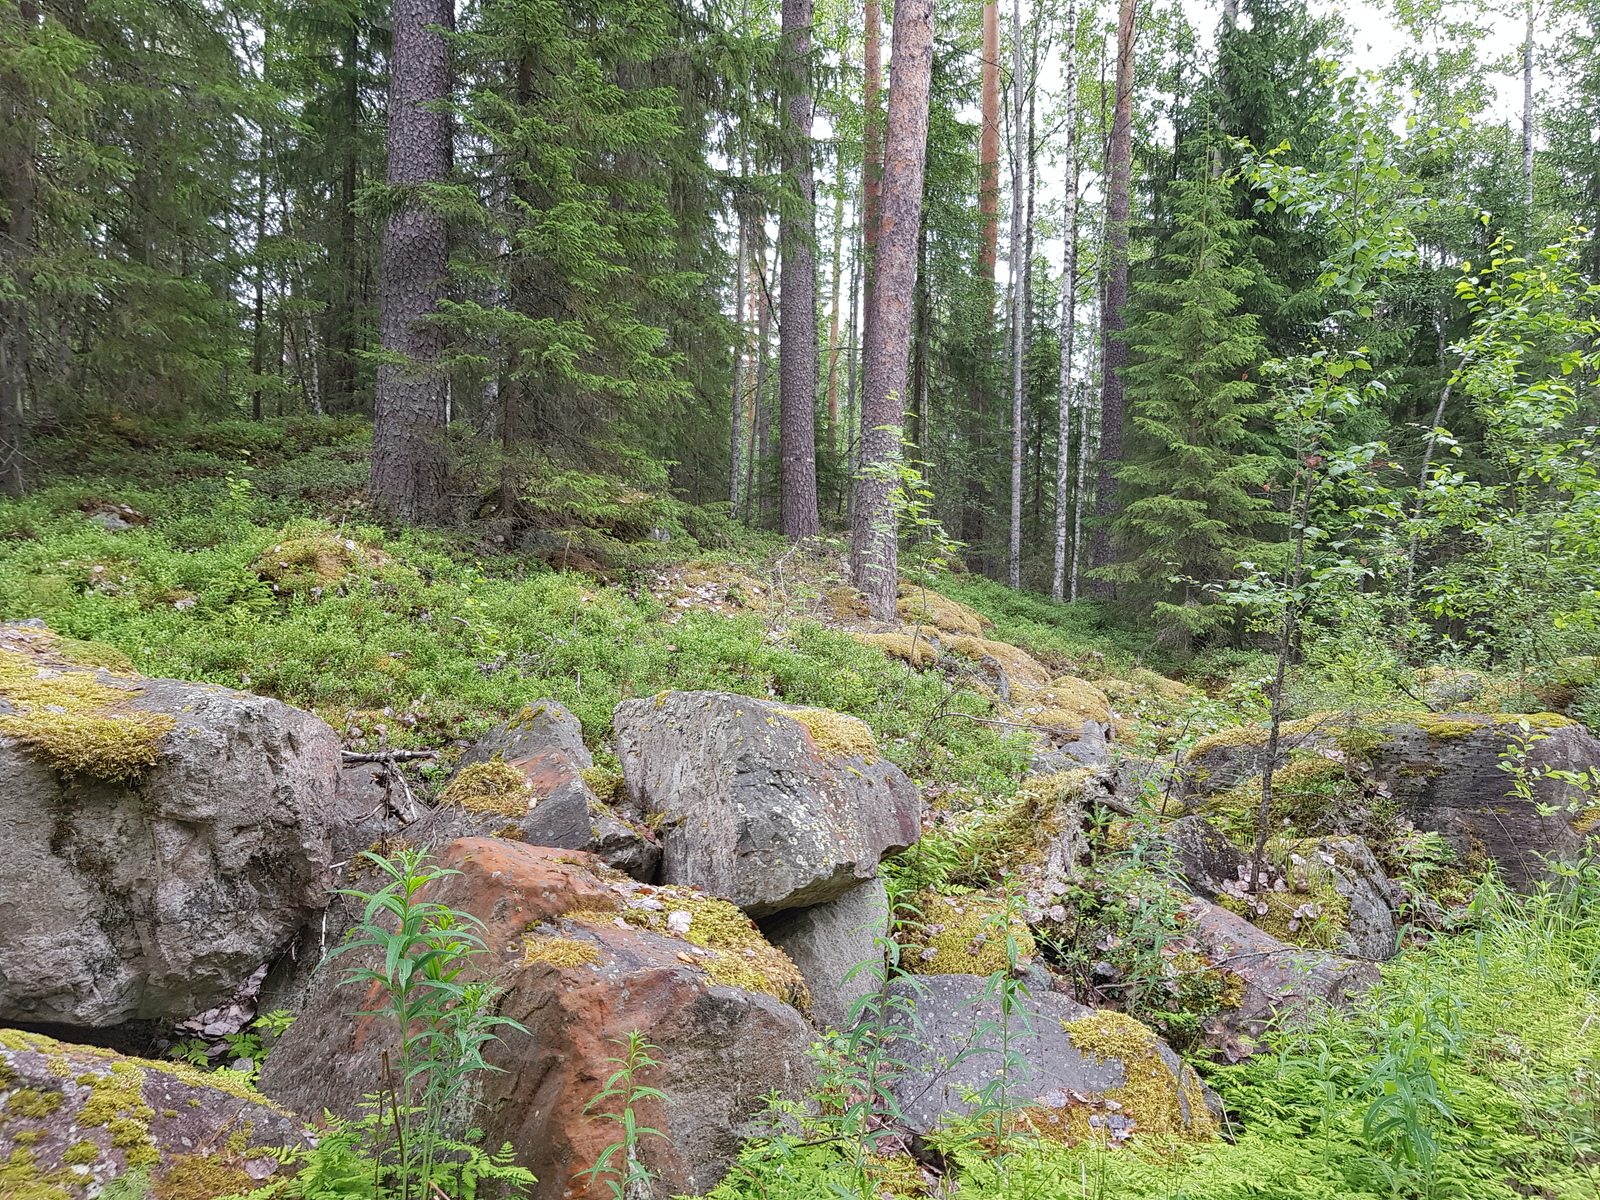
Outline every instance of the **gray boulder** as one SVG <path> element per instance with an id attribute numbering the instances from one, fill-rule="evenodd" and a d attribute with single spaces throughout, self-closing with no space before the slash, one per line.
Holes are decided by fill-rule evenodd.
<path id="1" fill-rule="evenodd" d="M 1355 958 L 1378 962 L 1387 961 L 1397 953 L 1398 930 L 1394 918 L 1394 909 L 1404 903 L 1404 897 L 1380 867 L 1366 841 L 1356 837 L 1324 837 L 1313 843 L 1303 843 L 1292 852 L 1311 870 L 1325 869 L 1331 874 L 1333 889 L 1347 904 L 1347 916 L 1337 946 L 1341 952 Z M 1298 865 L 1291 858 L 1291 870 Z"/>
<path id="2" fill-rule="evenodd" d="M 1382 727 L 1383 743 L 1368 756 L 1372 772 L 1382 778 L 1401 811 L 1419 831 L 1437 831 L 1465 862 L 1480 854 L 1492 859 L 1507 882 L 1524 891 L 1548 876 L 1548 863 L 1571 860 L 1580 853 L 1584 838 L 1573 825 L 1578 810 L 1588 801 L 1581 788 L 1548 774 L 1549 770 L 1581 772 L 1600 765 L 1600 743 L 1581 725 L 1545 713 L 1529 719 L 1530 731 L 1522 732 L 1517 715 L 1476 716 L 1450 713 L 1391 722 Z M 1525 746 L 1526 756 L 1519 766 L 1530 793 L 1526 798 L 1515 793 L 1516 776 L 1502 765 L 1516 765 L 1515 750 Z M 1546 816 L 1540 806 L 1557 809 Z"/>
<path id="3" fill-rule="evenodd" d="M 171 715 L 176 726 L 156 743 L 156 762 L 134 778 L 113 782 L 86 774 L 62 774 L 11 737 L 0 742 L 0 1022 L 110 1027 L 134 1020 L 182 1020 L 229 997 L 266 961 L 279 954 L 327 898 L 335 845 L 350 846 L 360 814 L 340 807 L 340 739 L 323 721 L 278 701 L 209 685 L 101 674 L 100 683 L 129 692 L 122 711 Z M 7 643 L 50 635 L 12 630 Z"/>
<path id="4" fill-rule="evenodd" d="M 661 882 L 690 884 L 729 899 L 755 917 L 833 900 L 876 874 L 880 859 L 909 847 L 920 834 L 920 796 L 900 769 L 882 758 L 865 724 L 842 714 L 715 692 L 666 692 L 651 698 L 623 701 L 614 712 L 617 743 L 630 803 L 638 814 L 663 817 Z"/>
<path id="5" fill-rule="evenodd" d="M 873 880 L 856 887 L 831 901 L 801 909 L 790 909 L 763 920 L 760 927 L 765 938 L 787 954 L 804 977 L 811 994 L 813 1019 L 820 1027 L 843 1030 L 849 1027 L 856 1002 L 880 987 L 885 957 L 880 939 L 888 935 L 889 902 L 883 881 Z"/>
<path id="6" fill-rule="evenodd" d="M 890 993 L 902 1003 L 891 1009 L 896 1034 L 887 1053 L 904 1066 L 891 1085 L 908 1132 L 924 1136 L 949 1119 L 976 1112 L 983 1101 L 1030 1109 L 1036 1125 L 1081 1137 L 1094 1131 L 1116 1143 L 1138 1134 L 1206 1133 L 1214 1130 L 1210 1099 L 1196 1073 L 1148 1028 L 1124 1014 L 1093 1010 L 1057 992 L 1026 993 L 1007 1017 L 987 978 L 973 975 L 925 975 L 895 980 Z"/>
<path id="7" fill-rule="evenodd" d="M 1381 980 L 1379 969 L 1373 963 L 1287 945 L 1235 913 L 1198 898 L 1186 907 L 1185 934 L 1214 967 L 1236 978 L 1233 998 L 1204 1026 L 1205 1043 L 1232 1062 L 1262 1050 L 1261 1039 L 1269 1025 L 1303 1019 L 1321 1008 L 1346 1006 Z"/>
<path id="8" fill-rule="evenodd" d="M 315 1146 L 317 1131 L 254 1091 L 233 1072 L 206 1073 L 184 1064 L 143 1060 L 96 1047 L 65 1043 L 36 1033 L 8 1030 L 0 1044 L 0 1073 L 9 1108 L 0 1128 L 0 1192 L 10 1200 L 77 1200 L 110 1193 L 107 1184 L 141 1167 L 155 1196 L 212 1196 L 250 1192 L 296 1174 L 288 1151 L 304 1152 Z M 146 1195 L 146 1189 L 124 1188 L 121 1195 Z"/>
<path id="9" fill-rule="evenodd" d="M 1239 880 L 1242 868 L 1248 877 L 1248 856 L 1203 817 L 1189 816 L 1172 822 L 1162 834 L 1161 840 L 1190 889 L 1198 895 L 1210 899 L 1223 892 L 1225 884 Z"/>
<path id="10" fill-rule="evenodd" d="M 463 755 L 452 781 L 464 778 L 472 766 L 498 760 L 521 773 L 526 793 L 502 807 L 451 802 L 460 789 L 447 784 L 438 807 L 406 830 L 408 840 L 440 847 L 462 837 L 495 837 L 522 841 L 533 845 L 595 852 L 609 865 L 647 883 L 655 878 L 661 848 L 646 829 L 629 823 L 599 799 L 583 774 L 595 765 L 583 742 L 580 722 L 556 701 L 546 700 L 525 708 L 514 720 L 491 731 Z"/>

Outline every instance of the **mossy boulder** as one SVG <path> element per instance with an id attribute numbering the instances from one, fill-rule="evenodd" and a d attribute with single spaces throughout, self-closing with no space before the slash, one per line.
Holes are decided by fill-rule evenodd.
<path id="1" fill-rule="evenodd" d="M 1217 1135 L 1210 1097 L 1193 1069 L 1149 1028 L 1120 1013 L 1097 1012 L 1061 994 L 1040 990 L 1017 994 L 1007 1014 L 989 979 L 973 974 L 926 975 L 894 982 L 889 991 L 904 1007 L 893 1008 L 896 1035 L 889 1053 L 906 1065 L 893 1084 L 906 1128 L 920 1136 L 975 1113 L 986 1094 L 989 1101 L 1014 1106 L 1033 1131 L 1048 1139 L 1068 1143 L 1118 1144 L 1127 1141 L 1205 1141 Z"/>
<path id="2" fill-rule="evenodd" d="M 498 1071 L 483 1076 L 483 1107 L 474 1115 L 488 1146 L 511 1142 L 521 1163 L 538 1176 L 534 1200 L 579 1200 L 609 1196 L 603 1179 L 581 1175 L 616 1139 L 615 1127 L 587 1108 L 614 1071 L 619 1040 L 638 1030 L 651 1040 L 658 1063 L 644 1080 L 670 1098 L 638 1105 L 639 1121 L 666 1135 L 641 1141 L 641 1162 L 656 1175 L 661 1194 L 704 1194 L 720 1179 L 739 1150 L 742 1130 L 765 1109 L 769 1094 L 798 1101 L 814 1078 L 807 1051 L 816 1032 L 780 994 L 804 1002 L 804 985 L 795 967 L 733 905 L 686 887 L 651 888 L 608 868 L 593 855 L 491 839 L 464 839 L 439 851 L 442 864 L 459 872 L 433 885 L 425 896 L 481 918 L 486 952 L 467 978 L 490 977 L 506 988 L 498 1012 L 524 1025 L 486 1048 L 486 1058 Z M 341 983 L 353 959 L 326 964 L 313 978 L 299 1018 L 278 1040 L 260 1078 L 262 1091 L 288 1105 L 358 1115 L 363 1094 L 379 1086 L 382 1052 L 393 1049 L 397 1031 L 373 1018 L 350 1018 L 368 1007 L 363 986 Z"/>
<path id="3" fill-rule="evenodd" d="M 730 900 L 756 918 L 832 900 L 876 874 L 881 858 L 903 850 L 920 836 L 921 803 L 918 791 L 900 769 L 882 757 L 866 724 L 845 714 L 716 692 L 666 692 L 617 705 L 614 720 L 630 815 L 659 825 L 662 847 L 661 882 L 699 887 Z"/>
<path id="4" fill-rule="evenodd" d="M 901 943 L 900 969 L 918 975 L 970 974 L 988 976 L 1026 967 L 1037 949 L 1019 905 L 1008 905 L 1003 895 L 977 893 L 950 896 L 924 890 L 905 902 L 897 913 L 897 940 Z"/>
<path id="5" fill-rule="evenodd" d="M 0 1028 L 0 1195 L 25 1200 L 87 1200 L 102 1193 L 112 1180 L 142 1180 L 150 1200 L 205 1200 L 249 1192 L 294 1172 L 279 1161 L 284 1151 L 305 1150 L 315 1144 L 314 1135 L 295 1115 L 268 1100 L 231 1072 L 206 1073 L 190 1066 L 132 1058 L 101 1048 L 69 1044 L 35 1033 Z"/>
<path id="6" fill-rule="evenodd" d="M 57 703 L 63 690 L 100 709 L 94 719 L 135 729 L 149 753 L 136 764 L 119 752 L 109 764 L 106 739 L 75 742 L 82 755 L 22 735 L 0 722 L 0 961 L 0 1022 L 107 1027 L 134 1020 L 182 1020 L 227 998 L 263 963 L 280 953 L 309 918 L 326 904 L 332 868 L 359 819 L 339 789 L 341 743 L 320 719 L 274 700 L 215 686 L 82 669 L 50 631 L 34 624 L 0 626 L 0 651 L 9 672 L 0 683 L 7 704 L 43 724 L 73 717 L 71 704 Z"/>
<path id="7" fill-rule="evenodd" d="M 596 793 L 594 782 L 607 783 L 608 799 L 616 797 L 616 781 L 603 779 L 583 741 L 581 724 L 564 706 L 550 699 L 525 706 L 509 721 L 486 734 L 465 753 L 438 798 L 437 808 L 405 832 L 414 843 L 443 845 L 462 837 L 492 836 L 556 848 L 592 851 L 616 868 L 644 881 L 654 879 L 661 852 L 653 832 L 641 823 L 628 821 Z"/>

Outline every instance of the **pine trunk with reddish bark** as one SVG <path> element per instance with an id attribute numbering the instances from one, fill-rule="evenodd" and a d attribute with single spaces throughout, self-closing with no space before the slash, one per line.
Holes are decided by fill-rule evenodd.
<path id="1" fill-rule="evenodd" d="M 452 90 L 446 38 L 434 27 L 453 28 L 454 0 L 394 0 L 390 82 L 387 182 L 398 194 L 383 235 L 379 333 L 386 358 L 378 373 L 369 499 L 399 521 L 426 522 L 443 517 L 447 468 L 445 430 L 447 421 L 445 381 L 438 364 L 442 338 L 428 318 L 436 312 L 443 289 L 448 257 L 448 224 L 423 194 L 427 185 L 446 183 L 451 171 L 451 119 L 440 107 Z"/>
<path id="2" fill-rule="evenodd" d="M 898 563 L 897 514 L 894 502 L 905 412 L 928 128 L 933 39 L 933 0 L 897 0 L 891 52 L 891 88 L 885 134 L 883 178 L 876 253 L 866 321 L 861 474 L 856 483 L 850 558 L 855 586 L 865 595 L 870 614 L 877 620 L 894 620 Z"/>

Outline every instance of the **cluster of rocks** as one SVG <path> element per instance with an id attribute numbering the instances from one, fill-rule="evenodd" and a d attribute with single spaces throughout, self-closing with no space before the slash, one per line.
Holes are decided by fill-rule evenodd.
<path id="1" fill-rule="evenodd" d="M 884 980 L 891 920 L 879 865 L 920 838 L 924 811 L 917 788 L 881 754 L 865 724 L 842 714 L 722 693 L 674 692 L 623 702 L 614 714 L 621 779 L 596 769 L 574 717 L 554 701 L 531 706 L 464 754 L 437 807 L 421 806 L 390 763 L 342 762 L 338 736 L 319 719 L 269 699 L 203 685 L 137 679 L 130 702 L 176 718 L 155 767 L 121 783 L 56 774 L 1 738 L 0 1022 L 31 1031 L 0 1036 L 0 1090 L 10 1096 L 0 1148 L 80 1196 L 119 1170 L 199 1154 L 232 1180 L 265 1177 L 263 1145 L 290 1146 L 307 1135 L 290 1113 L 357 1115 L 391 1041 L 363 987 L 347 982 L 350 960 L 324 961 L 360 916 L 359 901 L 337 890 L 377 887 L 362 849 L 425 844 L 448 870 L 427 894 L 480 920 L 485 948 L 469 970 L 498 986 L 505 1036 L 490 1045 L 477 1122 L 490 1146 L 509 1141 L 545 1197 L 580 1197 L 603 1185 L 584 1174 L 616 1136 L 590 1109 L 629 1034 L 644 1033 L 658 1062 L 643 1081 L 669 1098 L 644 1102 L 641 1122 L 663 1132 L 640 1145 L 641 1160 L 671 1194 L 704 1192 L 719 1179 L 775 1094 L 798 1099 L 813 1085 L 819 1031 L 849 1028 L 864 1003 L 881 1014 L 907 1146 L 997 1088 L 1039 1128 L 1123 1140 L 1143 1130 L 1203 1138 L 1214 1129 L 1214 1099 L 1164 1042 L 1128 1017 L 1079 1005 L 1039 963 L 1030 967 L 1019 1003 L 1002 1003 L 979 970 Z M 1185 932 L 1206 962 L 1241 982 L 1207 1038 L 1230 1057 L 1250 1052 L 1266 1023 L 1313 1003 L 1341 1003 L 1376 979 L 1375 962 L 1393 953 L 1398 895 L 1358 838 L 1327 839 L 1316 848 L 1349 915 L 1335 947 L 1317 951 L 1277 938 L 1236 910 L 1244 854 L 1197 815 L 1171 825 L 1169 848 L 1194 894 Z M 137 1045 L 141 1031 L 235 1032 L 257 1007 L 294 1012 L 243 1109 L 212 1102 L 206 1077 L 49 1040 L 50 1034 L 108 1045 Z M 1426 827 L 1477 838 L 1486 814 L 1544 828 L 1503 796 L 1493 802 L 1462 790 L 1487 771 L 1476 725 L 1424 772 L 1396 770 L 1394 789 Z M 1187 763 L 1184 783 L 1195 797 L 1248 769 L 1248 749 L 1230 745 Z M 1585 733 L 1556 730 L 1538 752 L 1552 764 L 1600 762 Z M 140 1125 L 140 1139 L 79 1136 L 83 1107 Z M 118 1081 L 115 1101 L 97 1101 L 87 1072 L 59 1068 L 86 1055 Z M 1395 759 L 1414 768 L 1425 751 L 1400 732 Z M 174 1141 L 155 1113 L 180 1112 Z M 1076 849 L 1051 869 L 1070 875 Z"/>

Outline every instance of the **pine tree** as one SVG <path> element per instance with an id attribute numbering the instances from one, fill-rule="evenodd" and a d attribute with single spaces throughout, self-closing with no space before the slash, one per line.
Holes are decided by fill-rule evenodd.
<path id="1" fill-rule="evenodd" d="M 1275 459 L 1264 453 L 1250 426 L 1267 412 L 1250 375 L 1263 352 L 1256 316 L 1241 310 L 1240 295 L 1256 270 L 1239 252 L 1250 235 L 1250 223 L 1230 215 L 1232 179 L 1208 172 L 1173 184 L 1174 229 L 1158 277 L 1137 283 L 1128 340 L 1132 362 L 1125 370 L 1131 402 L 1132 444 L 1119 472 L 1126 504 L 1115 525 L 1120 554 L 1115 576 L 1154 606 L 1156 617 L 1182 636 L 1206 633 L 1222 619 L 1222 607 L 1206 603 L 1206 586 L 1230 575 L 1274 517 L 1264 486 Z"/>

